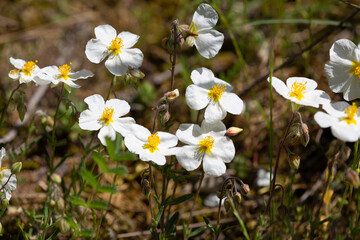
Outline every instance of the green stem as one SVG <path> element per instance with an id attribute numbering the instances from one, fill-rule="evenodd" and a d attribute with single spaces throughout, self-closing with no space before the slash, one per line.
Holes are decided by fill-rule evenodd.
<path id="1" fill-rule="evenodd" d="M 187 226 L 187 228 L 188 230 L 191 223 L 192 219 L 193 211 L 195 207 L 197 200 L 199 196 L 200 189 L 205 175 L 205 173 L 203 170 L 200 178 L 200 180 L 199 185 L 196 193 L 196 197 L 195 198 L 191 209 L 189 218 Z"/>
<path id="2" fill-rule="evenodd" d="M 232 198 L 230 197 L 228 197 L 228 199 L 230 203 L 234 215 L 240 224 L 241 228 L 242 228 L 243 232 L 244 235 L 247 240 L 250 240 L 246 227 L 237 210 L 234 203 Z"/>
<path id="3" fill-rule="evenodd" d="M 13 96 L 16 91 L 20 88 L 21 84 L 19 84 L 11 93 L 9 98 L 5 106 L 2 111 L 0 122 L 0 126 L 2 126 L 2 123 L 6 112 Z"/>
<path id="4" fill-rule="evenodd" d="M 107 96 L 105 100 L 105 101 L 109 100 L 111 93 L 113 90 L 114 84 L 116 80 L 117 76 L 116 78 L 115 74 L 113 79 L 112 79 L 110 87 L 108 91 Z"/>

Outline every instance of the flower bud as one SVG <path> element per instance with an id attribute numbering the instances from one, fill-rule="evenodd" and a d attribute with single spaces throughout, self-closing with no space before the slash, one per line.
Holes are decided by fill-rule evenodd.
<path id="1" fill-rule="evenodd" d="M 56 206 L 56 202 L 52 199 L 50 201 L 50 205 L 51 207 L 55 207 Z"/>
<path id="2" fill-rule="evenodd" d="M 280 219 L 284 219 L 284 217 L 288 214 L 288 210 L 286 206 L 282 204 L 278 207 L 277 211 L 278 215 L 278 216 Z"/>
<path id="3" fill-rule="evenodd" d="M 239 189 L 241 194 L 245 196 L 249 193 L 250 189 L 248 184 L 243 184 L 239 187 L 241 188 Z"/>
<path id="4" fill-rule="evenodd" d="M 61 218 L 58 222 L 58 226 L 61 232 L 61 233 L 65 233 L 69 231 L 70 230 L 70 226 L 68 222 L 63 218 Z"/>
<path id="5" fill-rule="evenodd" d="M 167 123 L 169 120 L 171 116 L 169 112 L 167 110 L 162 116 L 162 123 Z"/>
<path id="6" fill-rule="evenodd" d="M 336 161 L 340 162 L 344 162 L 350 157 L 351 149 L 347 146 L 344 144 L 342 144 L 339 150 L 335 155 L 335 157 L 334 155 Z"/>
<path id="7" fill-rule="evenodd" d="M 306 147 L 309 142 L 310 139 L 309 132 L 307 124 L 303 123 L 302 123 L 299 130 L 301 136 L 300 141 L 303 146 Z"/>
<path id="8" fill-rule="evenodd" d="M 297 170 L 299 167 L 301 158 L 300 160 L 300 156 L 297 155 L 291 152 L 288 155 L 288 160 L 290 167 L 294 169 L 295 170 Z"/>
<path id="9" fill-rule="evenodd" d="M 228 199 L 225 199 L 224 204 L 224 206 L 225 208 L 227 214 L 231 206 Z"/>
<path id="10" fill-rule="evenodd" d="M 61 178 L 58 174 L 54 173 L 50 176 L 52 182 L 57 183 L 55 184 L 60 184 L 62 180 L 61 179 Z"/>
<path id="11" fill-rule="evenodd" d="M 166 96 L 167 100 L 171 101 L 178 97 L 179 95 L 179 91 L 180 90 L 176 89 L 175 90 L 165 93 L 165 98 Z"/>
<path id="12" fill-rule="evenodd" d="M 15 174 L 19 173 L 21 170 L 22 166 L 22 162 L 15 162 L 12 166 L 12 173 Z"/>
<path id="13" fill-rule="evenodd" d="M 226 136 L 233 137 L 237 135 L 244 130 L 242 128 L 234 127 L 229 127 L 231 128 L 227 129 L 226 134 Z"/>
<path id="14" fill-rule="evenodd" d="M 349 168 L 346 173 L 345 176 L 346 181 L 348 181 L 353 187 L 357 189 L 358 187 L 359 189 L 360 183 L 359 176 L 357 172 L 350 168 Z"/>
<path id="15" fill-rule="evenodd" d="M 133 77 L 140 79 L 143 79 L 145 76 L 145 74 L 138 69 L 132 69 L 131 68 L 130 73 Z"/>
<path id="16" fill-rule="evenodd" d="M 238 206 L 239 205 L 241 201 L 241 197 L 242 198 L 240 193 L 238 192 L 237 192 L 234 197 L 235 202 Z"/>
<path id="17" fill-rule="evenodd" d="M 146 179 L 142 179 L 141 183 L 143 194 L 147 197 L 149 197 L 150 191 L 151 191 L 150 186 L 150 182 Z"/>
<path id="18" fill-rule="evenodd" d="M 0 224 L 0 236 L 2 236 L 4 232 L 4 229 L 1 223 Z"/>
<path id="19" fill-rule="evenodd" d="M 59 211 L 63 211 L 64 210 L 65 202 L 64 204 L 64 200 L 65 199 L 61 198 L 56 202 L 56 206 Z"/>
<path id="20" fill-rule="evenodd" d="M 287 140 L 288 144 L 293 145 L 295 145 L 300 141 L 301 135 L 299 128 L 299 123 L 294 123 L 291 127 L 289 131 L 289 133 L 287 137 Z"/>

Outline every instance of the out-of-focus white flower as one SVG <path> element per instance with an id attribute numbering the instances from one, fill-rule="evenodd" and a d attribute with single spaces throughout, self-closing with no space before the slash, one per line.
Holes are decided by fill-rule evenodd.
<path id="1" fill-rule="evenodd" d="M 5 194 L 0 198 L 4 197 L 8 200 L 10 200 L 12 193 L 16 188 L 17 184 L 17 180 L 15 175 L 12 175 L 10 169 L 9 169 L 5 167 L 1 167 L 1 162 L 4 157 L 6 154 L 5 148 L 1 148 L 0 153 L 0 184 L 1 194 Z"/>
<path id="2" fill-rule="evenodd" d="M 205 114 L 204 116 L 207 122 L 212 122 L 221 120 L 225 118 L 227 112 L 234 114 L 240 114 L 244 109 L 244 103 L 235 93 L 231 93 L 233 87 L 228 83 L 222 80 L 215 77 L 212 71 L 206 68 L 199 68 L 191 72 L 191 79 L 195 83 L 187 87 L 185 97 L 186 95 L 186 101 L 190 108 L 196 110 L 200 110 L 206 107 Z"/>
<path id="3" fill-rule="evenodd" d="M 343 92 L 343 96 L 345 100 L 350 101 L 360 97 L 360 47 L 355 45 L 352 41 L 345 39 L 340 39 L 335 42 L 332 46 L 330 50 L 330 61 L 325 66 L 325 71 L 328 77 L 329 81 L 329 86 L 332 91 L 336 93 Z"/>
<path id="4" fill-rule="evenodd" d="M 226 170 L 226 166 L 225 163 L 231 162 L 235 155 L 235 148 L 232 140 L 225 136 L 226 128 L 224 124 L 220 121 L 210 123 L 206 121 L 203 121 L 201 127 L 196 124 L 181 124 L 176 134 L 180 141 L 187 145 L 178 148 L 176 155 L 176 157 L 180 165 L 188 171 L 196 170 L 201 164 L 203 161 L 203 169 L 206 174 L 214 176 L 219 176 L 224 174 Z"/>
<path id="5" fill-rule="evenodd" d="M 96 94 L 83 99 L 88 105 L 89 109 L 84 111 L 80 114 L 79 121 L 79 127 L 85 130 L 95 131 L 99 130 L 98 137 L 103 145 L 106 145 L 106 137 L 108 137 L 112 140 L 115 140 L 116 136 L 116 132 L 118 132 L 125 137 L 130 133 L 130 126 L 136 123 L 134 119 L 130 117 L 121 117 L 130 111 L 130 105 L 126 101 L 118 99 L 111 99 L 105 102 L 101 95 Z"/>
<path id="6" fill-rule="evenodd" d="M 81 87 L 73 82 L 77 80 L 78 79 L 85 79 L 94 75 L 91 71 L 83 69 L 83 70 L 78 71 L 74 72 L 72 71 L 70 65 L 72 64 L 70 61 L 70 64 L 65 64 L 59 67 L 55 66 L 49 66 L 42 69 L 42 71 L 46 76 L 47 80 L 49 81 L 55 86 L 62 82 L 64 83 L 67 90 L 70 91 L 70 87 L 75 88 L 79 88 Z"/>
<path id="7" fill-rule="evenodd" d="M 217 31 L 212 29 L 216 24 L 218 20 L 218 15 L 214 9 L 208 4 L 201 4 L 199 6 L 194 14 L 192 21 L 189 28 L 190 34 L 186 39 L 186 43 L 190 46 L 194 45 L 202 56 L 208 59 L 214 57 L 219 51 L 223 44 L 224 39 L 224 35 Z"/>
<path id="8" fill-rule="evenodd" d="M 129 32 L 122 32 L 117 35 L 116 30 L 112 26 L 108 25 L 101 25 L 95 28 L 95 34 L 96 38 L 89 40 L 86 46 L 85 54 L 90 61 L 94 63 L 100 63 L 105 57 L 109 56 L 105 63 L 105 65 L 112 74 L 116 76 L 120 76 L 127 73 L 129 67 L 136 69 L 140 67 L 142 63 L 143 59 L 143 54 L 140 49 L 135 48 L 131 48 L 138 40 L 139 36 Z"/>
<path id="9" fill-rule="evenodd" d="M 326 128 L 330 127 L 333 135 L 337 138 L 343 141 L 348 142 L 354 142 L 358 140 L 360 136 L 360 120 L 358 108 L 355 103 L 351 105 L 343 101 L 323 105 L 323 109 L 328 113 L 321 112 L 317 112 L 314 116 L 315 120 L 322 128 Z"/>
<path id="10" fill-rule="evenodd" d="M 50 83 L 49 81 L 43 80 L 44 76 L 42 73 L 40 68 L 36 65 L 37 61 L 27 61 L 27 62 L 21 59 L 17 59 L 10 57 L 10 63 L 16 68 L 12 70 L 11 70 L 8 75 L 9 77 L 15 80 L 19 80 L 20 84 L 24 83 L 28 83 L 32 81 L 36 84 L 39 85 L 45 85 Z"/>
<path id="11" fill-rule="evenodd" d="M 144 161 L 152 161 L 159 165 L 163 165 L 167 162 L 165 156 L 176 155 L 173 147 L 177 145 L 178 140 L 176 136 L 172 134 L 165 132 L 160 131 L 153 134 L 146 128 L 137 124 L 131 125 L 131 134 L 126 137 L 124 141 L 126 146 L 130 151 L 134 153 L 139 154 L 139 158 Z"/>
<path id="12" fill-rule="evenodd" d="M 272 85 L 276 92 L 285 98 L 297 104 L 307 106 L 318 108 L 320 104 L 325 104 L 330 102 L 330 98 L 328 94 L 321 90 L 316 90 L 317 84 L 314 80 L 302 77 L 292 77 L 287 79 L 286 84 L 281 80 L 275 77 L 272 77 Z M 268 82 L 270 82 L 270 78 L 268 78 Z"/>

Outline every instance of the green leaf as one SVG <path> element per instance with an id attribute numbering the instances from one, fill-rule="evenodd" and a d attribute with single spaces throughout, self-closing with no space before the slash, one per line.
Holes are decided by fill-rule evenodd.
<path id="1" fill-rule="evenodd" d="M 68 198 L 71 203 L 75 205 L 80 206 L 87 207 L 87 203 L 86 205 L 85 201 L 78 197 L 73 195 L 69 195 L 69 197 Z"/>
<path id="2" fill-rule="evenodd" d="M 116 161 L 132 161 L 137 159 L 137 158 L 136 154 L 126 151 L 127 152 L 121 152 L 116 155 L 113 160 Z"/>
<path id="3" fill-rule="evenodd" d="M 215 232 L 215 230 L 213 226 L 212 226 L 207 218 L 203 216 L 203 218 L 207 226 L 207 228 L 208 226 L 210 230 L 214 232 Z"/>
<path id="4" fill-rule="evenodd" d="M 194 237 L 201 233 L 207 229 L 207 226 L 203 226 L 199 228 L 192 232 L 190 233 L 192 234 L 189 234 L 188 238 Z"/>
<path id="5" fill-rule="evenodd" d="M 47 240 L 51 240 L 55 239 L 55 238 L 60 231 L 59 229 L 55 229 L 54 233 L 48 238 L 47 239 Z"/>
<path id="6" fill-rule="evenodd" d="M 98 183 L 95 177 L 92 173 L 83 168 L 80 170 L 80 174 L 84 179 L 85 180 L 94 188 L 97 188 L 98 184 Z"/>
<path id="7" fill-rule="evenodd" d="M 92 157 L 94 160 L 104 173 L 107 173 L 108 171 L 108 166 L 106 161 L 103 155 L 98 152 L 94 152 L 92 155 Z"/>
<path id="8" fill-rule="evenodd" d="M 127 170 L 126 166 L 117 166 L 119 167 L 112 168 L 108 170 L 108 173 L 112 173 L 116 175 L 124 176 L 127 175 Z"/>
<path id="9" fill-rule="evenodd" d="M 94 233 L 94 230 L 90 229 L 86 229 L 79 231 L 77 235 L 79 237 L 89 237 L 87 238 L 93 237 Z"/>
<path id="10" fill-rule="evenodd" d="M 68 217 L 64 217 L 64 218 L 70 226 L 72 229 L 78 229 L 79 227 L 78 226 L 72 218 Z"/>
<path id="11" fill-rule="evenodd" d="M 156 223 L 156 226 L 153 227 L 156 227 L 158 223 L 159 222 L 161 217 L 163 213 L 163 211 L 165 206 L 161 206 L 158 213 L 156 217 L 156 221 L 155 219 Z"/>
<path id="12" fill-rule="evenodd" d="M 17 111 L 19 115 L 21 121 L 23 121 L 25 114 L 27 110 L 27 109 L 24 103 L 24 94 L 26 94 L 22 91 L 20 91 L 20 93 L 17 103 L 18 101 L 17 107 Z"/>
<path id="13" fill-rule="evenodd" d="M 117 187 L 115 185 L 111 185 L 105 184 L 107 185 L 98 186 L 97 189 L 99 192 L 108 192 L 113 194 L 117 193 Z"/>
<path id="14" fill-rule="evenodd" d="M 165 203 L 166 206 L 176 205 L 181 203 L 193 197 L 195 195 L 192 193 L 190 194 L 188 194 L 174 199 L 170 201 Z"/>
<path id="15" fill-rule="evenodd" d="M 107 210 L 108 206 L 108 203 L 106 201 L 100 200 L 95 200 L 87 204 L 89 208 L 99 209 L 106 210 Z"/>
<path id="16" fill-rule="evenodd" d="M 165 227 L 165 231 L 168 235 L 169 234 L 175 231 L 176 233 L 176 225 L 178 221 L 179 217 L 179 212 L 175 212 L 171 218 L 170 218 Z"/>

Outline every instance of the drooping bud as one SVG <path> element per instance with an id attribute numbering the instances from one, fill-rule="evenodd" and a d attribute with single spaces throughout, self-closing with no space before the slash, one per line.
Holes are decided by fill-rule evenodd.
<path id="1" fill-rule="evenodd" d="M 224 204 L 225 209 L 228 214 L 228 212 L 231 206 L 228 199 L 225 199 Z"/>
<path id="2" fill-rule="evenodd" d="M 346 173 L 345 176 L 346 181 L 350 183 L 353 187 L 357 189 L 360 185 L 360 181 L 359 176 L 357 172 L 350 168 L 349 168 Z"/>
<path id="3" fill-rule="evenodd" d="M 240 193 L 238 192 L 237 192 L 234 197 L 235 202 L 238 206 L 239 205 L 241 201 L 241 197 L 242 198 Z"/>
<path id="4" fill-rule="evenodd" d="M 247 184 L 243 184 L 241 185 L 239 190 L 242 195 L 246 196 L 250 191 L 249 185 Z"/>
<path id="5" fill-rule="evenodd" d="M 342 144 L 340 147 L 339 151 L 335 155 L 335 160 L 339 162 L 345 162 L 349 158 L 351 153 L 351 149 L 347 146 L 345 145 L 347 144 Z"/>
<path id="6" fill-rule="evenodd" d="M 61 233 L 65 233 L 69 231 L 70 230 L 70 226 L 68 222 L 63 218 L 61 218 L 58 222 L 58 226 L 61 232 Z"/>
<path id="7" fill-rule="evenodd" d="M 2 236 L 4 232 L 4 229 L 1 223 L 0 224 L 0 236 Z"/>
<path id="8" fill-rule="evenodd" d="M 56 204 L 55 200 L 51 199 L 50 201 L 50 205 L 51 207 L 55 207 L 56 205 Z"/>
<path id="9" fill-rule="evenodd" d="M 179 95 L 179 91 L 180 90 L 176 89 L 175 90 L 165 93 L 165 98 L 166 96 L 167 100 L 171 101 L 178 97 Z"/>
<path id="10" fill-rule="evenodd" d="M 237 135 L 244 130 L 241 128 L 235 127 L 231 127 L 229 128 L 228 128 L 226 132 L 226 136 L 233 137 Z"/>
<path id="11" fill-rule="evenodd" d="M 167 110 L 162 116 L 162 123 L 164 123 L 164 124 L 168 122 L 171 116 L 169 112 Z"/>
<path id="12" fill-rule="evenodd" d="M 277 211 L 278 215 L 278 216 L 280 219 L 284 219 L 287 214 L 288 214 L 288 210 L 286 206 L 282 204 L 278 207 Z"/>
<path id="13" fill-rule="evenodd" d="M 301 125 L 298 123 L 294 123 L 291 127 L 288 134 L 287 139 L 288 144 L 293 145 L 295 145 L 300 141 L 301 135 L 299 127 Z"/>
<path id="14" fill-rule="evenodd" d="M 12 166 L 12 173 L 15 174 L 19 173 L 21 170 L 22 166 L 22 162 L 15 162 Z"/>
<path id="15" fill-rule="evenodd" d="M 306 147 L 309 142 L 310 138 L 309 134 L 309 130 L 307 124 L 303 123 L 300 126 L 299 133 L 300 131 L 300 137 L 301 135 L 300 141 L 303 146 Z"/>
<path id="16" fill-rule="evenodd" d="M 138 69 L 131 69 L 129 73 L 134 77 L 138 79 L 143 79 L 145 76 L 145 74 Z"/>
<path id="17" fill-rule="evenodd" d="M 64 210 L 65 202 L 64 204 L 64 200 L 65 199 L 61 198 L 56 202 L 56 206 L 59 211 L 63 211 Z"/>
<path id="18" fill-rule="evenodd" d="M 57 184 L 60 184 L 62 180 L 61 179 L 61 178 L 58 174 L 54 173 L 50 176 L 51 181 Z"/>
<path id="19" fill-rule="evenodd" d="M 150 182 L 146 179 L 142 179 L 141 183 L 143 194 L 147 197 L 149 197 L 150 191 L 151 191 L 150 186 Z"/>
<path id="20" fill-rule="evenodd" d="M 298 156 L 298 155 L 291 152 L 289 152 L 288 155 L 288 160 L 290 167 L 294 169 L 295 170 L 297 170 L 299 168 L 300 162 L 300 156 Z"/>

